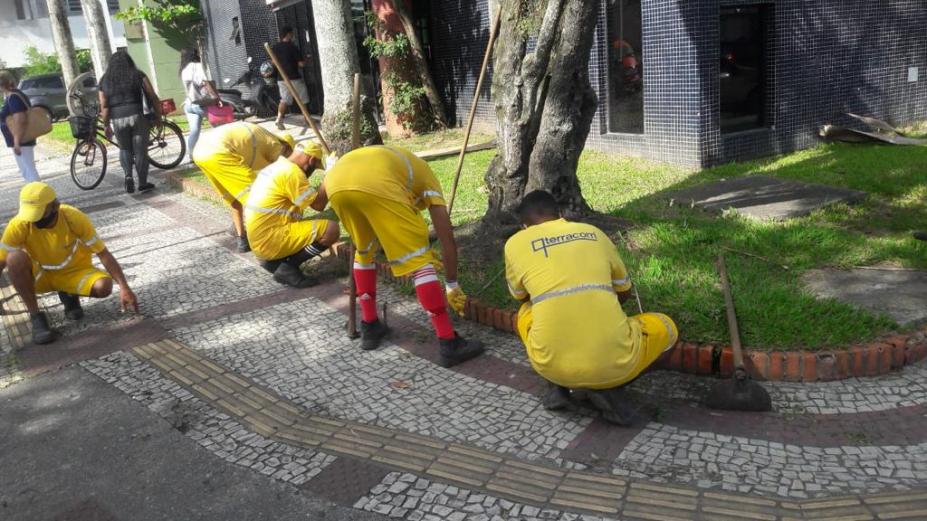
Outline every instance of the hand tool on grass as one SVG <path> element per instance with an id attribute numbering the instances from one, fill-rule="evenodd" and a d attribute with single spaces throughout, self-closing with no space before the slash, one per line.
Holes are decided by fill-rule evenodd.
<path id="1" fill-rule="evenodd" d="M 718 256 L 717 267 L 720 275 L 722 290 L 724 295 L 734 363 L 734 374 L 732 378 L 718 383 L 711 389 L 705 403 L 710 409 L 763 412 L 772 410 L 771 397 L 763 387 L 751 379 L 745 368 L 734 304 L 723 254 Z"/>
<path id="2" fill-rule="evenodd" d="M 463 144 L 459 154 L 455 175 L 452 187 L 451 194 L 448 204 L 448 216 L 452 214 L 454 203 L 456 196 L 459 181 L 474 120 L 480 93 L 488 63 L 501 23 L 501 6 L 498 6 L 497 13 L 492 28 L 476 86 L 466 127 Z"/>
<path id="3" fill-rule="evenodd" d="M 358 338 L 357 323 L 356 283 L 353 273 L 353 264 L 355 253 L 355 247 L 353 241 L 349 241 L 348 256 L 347 260 L 348 264 L 349 282 L 349 311 L 347 327 L 347 336 L 352 339 Z M 360 74 L 355 72 L 354 79 L 352 102 L 352 149 L 359 148 L 361 140 L 360 135 Z"/>
<path id="4" fill-rule="evenodd" d="M 636 283 L 632 283 L 632 286 L 638 309 L 639 309 L 639 314 L 644 314 L 641 301 L 639 294 L 638 288 Z M 625 238 L 621 230 L 617 230 L 617 233 L 621 241 L 624 245 L 626 249 L 631 250 L 630 246 L 628 242 Z"/>
<path id="5" fill-rule="evenodd" d="M 327 143 L 323 137 L 320 130 L 312 119 L 304 103 L 286 73 L 281 66 L 269 43 L 265 42 L 264 48 L 285 84 L 292 97 L 295 101 L 308 125 L 312 128 L 326 156 L 330 155 L 331 151 Z"/>

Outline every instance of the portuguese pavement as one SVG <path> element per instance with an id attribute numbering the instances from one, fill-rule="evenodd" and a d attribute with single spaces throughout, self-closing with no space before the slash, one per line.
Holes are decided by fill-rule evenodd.
<path id="1" fill-rule="evenodd" d="M 152 194 L 127 196 L 113 173 L 95 191 L 79 191 L 70 180 L 63 159 L 45 157 L 38 168 L 63 201 L 85 210 L 124 269 L 143 307 L 141 316 L 120 314 L 116 298 L 85 303 L 86 316 L 81 322 L 65 322 L 60 304 L 51 295 L 41 300 L 62 338 L 47 347 L 30 346 L 23 307 L 3 280 L 3 329 L 0 348 L 0 399 L 40 378 L 63 385 L 76 378 L 92 378 L 194 445 L 199 458 L 230 466 L 256 479 L 354 510 L 358 515 L 411 520 L 801 520 L 927 519 L 927 369 L 922 363 L 885 377 L 813 384 L 767 383 L 776 411 L 768 414 L 709 412 L 699 402 L 713 381 L 675 373 L 653 372 L 636 381 L 630 393 L 639 414 L 633 428 L 610 427 L 581 405 L 565 413 L 550 413 L 538 405 L 543 383 L 534 375 L 516 338 L 462 321 L 457 329 L 488 344 L 488 355 L 449 370 L 439 367 L 428 319 L 403 289 L 381 283 L 380 299 L 388 303 L 388 320 L 395 333 L 378 351 L 365 352 L 344 334 L 347 310 L 344 279 L 329 279 L 318 287 L 293 291 L 277 285 L 248 255 L 236 254 L 225 211 L 211 203 L 169 190 L 164 183 Z M 5 223 L 16 210 L 19 178 L 5 160 L 0 185 L 0 217 Z M 340 261 L 332 257 L 320 260 L 317 269 Z"/>

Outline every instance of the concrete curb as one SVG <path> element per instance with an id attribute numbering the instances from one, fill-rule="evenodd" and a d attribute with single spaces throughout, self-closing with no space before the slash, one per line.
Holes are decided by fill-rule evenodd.
<path id="1" fill-rule="evenodd" d="M 822 351 L 766 351 L 745 349 L 745 365 L 752 378 L 762 381 L 810 382 L 843 380 L 849 378 L 885 375 L 927 358 L 927 327 L 910 333 L 894 333 L 868 343 Z M 733 356 L 729 346 L 681 340 L 657 362 L 656 368 L 703 376 L 730 377 L 733 373 Z M 517 333 L 517 312 L 495 308 L 474 299 L 467 299 L 464 318 L 504 332 Z M 184 177 L 182 173 L 168 172 L 166 176 L 168 182 L 183 191 L 199 197 L 222 202 L 209 186 Z M 376 270 L 386 280 L 411 284 L 411 277 L 394 277 L 387 263 L 379 263 Z M 344 258 L 347 251 L 347 243 L 337 243 L 334 248 L 337 256 Z"/>

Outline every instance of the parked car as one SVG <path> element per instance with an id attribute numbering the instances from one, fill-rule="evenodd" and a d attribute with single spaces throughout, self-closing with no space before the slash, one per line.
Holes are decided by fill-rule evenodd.
<path id="1" fill-rule="evenodd" d="M 45 108 L 49 113 L 54 121 L 68 116 L 69 112 L 66 101 L 67 89 L 63 77 L 59 74 L 45 74 L 29 77 L 21 80 L 19 87 L 30 99 L 33 106 Z M 82 89 L 85 95 L 96 97 L 97 87 L 95 78 L 91 76 L 83 80 Z"/>

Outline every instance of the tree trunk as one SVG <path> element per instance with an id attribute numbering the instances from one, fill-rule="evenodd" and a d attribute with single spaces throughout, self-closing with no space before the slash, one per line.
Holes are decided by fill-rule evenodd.
<path id="1" fill-rule="evenodd" d="M 62 71 L 65 83 L 69 86 L 79 73 L 74 44 L 67 16 L 67 6 L 64 0 L 46 0 L 52 32 L 53 41 Z"/>
<path id="2" fill-rule="evenodd" d="M 445 129 L 448 125 L 444 105 L 433 79 L 426 60 L 423 47 L 415 30 L 415 26 L 403 0 L 389 0 L 398 15 L 410 43 L 411 51 L 417 72 L 428 99 L 435 122 L 440 127 Z"/>
<path id="3" fill-rule="evenodd" d="M 97 78 L 101 78 L 107 69 L 112 50 L 106 25 L 106 20 L 99 0 L 81 0 L 81 4 L 84 18 L 87 25 L 88 38 L 90 42 L 90 49 L 95 72 Z"/>
<path id="4" fill-rule="evenodd" d="M 338 155 L 342 155 L 352 148 L 352 98 L 354 73 L 360 71 L 349 0 L 315 0 L 313 4 L 314 26 L 318 38 L 319 61 L 321 67 L 324 96 L 323 132 L 330 146 Z M 362 96 L 361 141 L 364 146 L 382 143 L 375 118 L 373 100 L 366 96 Z"/>
<path id="5" fill-rule="evenodd" d="M 582 195 L 576 172 L 579 157 L 583 149 L 597 105 L 597 98 L 589 82 L 588 67 L 599 0 L 548 0 L 537 34 L 537 41 L 533 52 L 528 52 L 529 33 L 519 28 L 526 26 L 520 0 L 502 0 L 502 27 L 494 56 L 492 95 L 496 107 L 498 152 L 484 177 L 489 190 L 489 207 L 484 219 L 487 223 L 514 222 L 513 211 L 524 194 L 541 188 L 550 191 L 560 204 L 565 216 L 575 217 L 592 212 Z"/>

